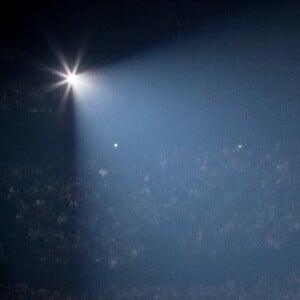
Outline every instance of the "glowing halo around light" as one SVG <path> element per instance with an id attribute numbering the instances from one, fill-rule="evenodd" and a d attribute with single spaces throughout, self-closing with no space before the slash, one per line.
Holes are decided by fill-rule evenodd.
<path id="1" fill-rule="evenodd" d="M 71 88 L 77 90 L 79 89 L 83 82 L 82 73 L 81 75 L 76 73 L 75 71 L 69 72 L 71 71 L 67 70 L 66 74 L 61 74 L 60 76 L 64 78 L 62 81 L 63 84 L 67 84 L 69 86 L 66 88 L 71 89 Z"/>
<path id="2" fill-rule="evenodd" d="M 50 85 L 46 89 L 46 91 L 50 91 L 65 86 L 65 91 L 63 96 L 63 100 L 67 99 L 71 92 L 76 94 L 78 96 L 83 88 L 86 90 L 88 84 L 86 74 L 78 71 L 81 61 L 83 54 L 84 53 L 80 52 L 75 61 L 72 69 L 69 65 L 62 52 L 54 49 L 56 55 L 61 65 L 60 70 L 46 66 L 46 70 L 55 75 L 58 76 L 58 81 Z"/>
<path id="3" fill-rule="evenodd" d="M 79 80 L 78 75 L 73 73 L 69 73 L 71 74 L 68 74 L 66 80 L 67 78 L 68 84 L 70 84 L 72 86 L 76 86 L 78 84 Z"/>

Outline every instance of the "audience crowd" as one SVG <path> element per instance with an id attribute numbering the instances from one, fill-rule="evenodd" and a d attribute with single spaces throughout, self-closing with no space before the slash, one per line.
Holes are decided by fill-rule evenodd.
<path id="1" fill-rule="evenodd" d="M 267 285 L 263 280 L 258 282 L 250 288 L 238 287 L 233 280 L 218 286 L 195 286 L 182 289 L 172 286 L 143 286 L 128 288 L 121 288 L 113 287 L 110 289 L 105 289 L 101 291 L 96 295 L 91 298 L 88 293 L 78 293 L 80 294 L 64 293 L 56 290 L 38 289 L 33 289 L 25 284 L 21 284 L 10 286 L 0 286 L 0 295 L 1 299 L 20 299 L 25 300 L 30 299 L 35 300 L 77 300 L 96 299 L 101 300 L 112 299 L 110 300 L 133 299 L 174 300 L 196 300 L 201 299 L 216 300 L 220 299 L 229 300 L 235 299 L 246 300 L 251 300 L 255 299 L 260 300 L 270 299 L 279 300 L 295 300 L 300 299 L 299 279 L 296 281 L 288 280 L 286 284 L 288 288 L 284 287 L 276 282 L 271 285 Z"/>
<path id="2" fill-rule="evenodd" d="M 199 146 L 162 145 L 136 156 L 122 155 L 122 146 L 111 150 L 110 159 L 105 159 L 97 153 L 81 157 L 67 153 L 54 154 L 49 144 L 49 151 L 40 158 L 24 160 L 0 160 L 0 272 L 3 283 L 0 287 L 0 299 L 89 299 L 89 292 L 64 290 L 64 286 L 70 286 L 86 276 L 96 281 L 98 299 L 300 299 L 298 258 L 300 226 L 300 204 L 299 200 L 300 184 L 300 143 L 278 141 L 272 145 L 247 145 L 240 144 L 210 148 Z M 160 284 L 159 280 L 170 273 L 190 270 L 192 277 L 204 278 L 205 271 L 197 272 L 202 265 L 211 266 L 221 263 L 229 257 L 229 265 L 246 257 L 251 257 L 251 253 L 256 254 L 247 263 L 251 264 L 259 253 L 281 260 L 266 264 L 248 287 L 240 284 L 238 271 L 230 273 L 230 278 L 222 277 L 223 283 L 215 283 L 209 278 L 209 283 L 193 282 L 188 286 L 180 286 L 167 283 Z M 17 89 L 14 97 L 3 92 L 0 101 L 0 111 L 7 111 L 19 107 Z M 128 271 L 130 275 L 137 269 L 143 281 L 133 286 L 124 287 L 117 284 L 125 278 Z M 111 279 L 111 286 L 100 284 L 104 276 Z M 51 112 L 48 108 L 33 107 L 36 112 Z M 52 281 L 46 286 L 39 286 L 47 281 L 48 276 Z M 272 276 L 278 265 L 278 279 Z M 287 268 L 279 267 L 286 262 L 291 262 Z M 83 273 L 73 280 L 75 272 Z M 147 272 L 152 279 L 147 283 Z M 243 268 L 237 264 L 236 269 Z"/>
<path id="3" fill-rule="evenodd" d="M 0 86 L 0 113 L 20 112 L 33 113 L 53 113 L 57 104 L 55 100 L 50 98 L 48 92 L 48 97 L 46 97 L 47 91 L 50 91 L 48 87 L 40 88 L 34 87 L 27 84 L 15 83 L 16 84 L 7 85 L 7 84 Z"/>

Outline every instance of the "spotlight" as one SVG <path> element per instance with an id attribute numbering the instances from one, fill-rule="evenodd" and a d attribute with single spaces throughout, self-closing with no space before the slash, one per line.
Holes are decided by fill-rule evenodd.
<path id="1" fill-rule="evenodd" d="M 66 79 L 69 85 L 73 86 L 77 85 L 79 80 L 78 79 L 78 75 L 75 74 L 75 73 L 71 73 L 67 75 Z"/>
<path id="2" fill-rule="evenodd" d="M 71 91 L 78 95 L 81 89 L 85 87 L 87 84 L 85 76 L 82 72 L 79 72 L 79 68 L 82 56 L 82 53 L 79 54 L 72 69 L 68 64 L 63 54 L 57 50 L 55 50 L 56 55 L 61 64 L 61 71 L 47 66 L 47 70 L 56 75 L 61 79 L 49 86 L 49 91 L 58 88 L 62 86 L 66 86 L 65 92 L 63 98 L 64 99 L 68 98 Z"/>

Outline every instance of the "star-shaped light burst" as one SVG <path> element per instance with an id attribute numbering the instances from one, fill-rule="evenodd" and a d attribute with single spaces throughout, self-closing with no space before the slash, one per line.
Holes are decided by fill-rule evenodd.
<path id="1" fill-rule="evenodd" d="M 70 69 L 65 62 L 63 62 L 63 66 L 65 70 L 65 72 L 57 72 L 57 73 L 62 79 L 61 81 L 57 83 L 59 86 L 62 85 L 67 85 L 64 98 L 65 97 L 67 98 L 69 94 L 72 89 L 75 91 L 79 88 L 81 83 L 80 76 L 77 72 L 79 64 L 79 61 L 78 61 L 72 71 Z"/>
<path id="2" fill-rule="evenodd" d="M 56 50 L 56 55 L 60 62 L 62 66 L 63 70 L 61 71 L 51 68 L 47 68 L 50 72 L 58 76 L 61 80 L 49 86 L 49 90 L 57 89 L 61 86 L 66 86 L 66 89 L 63 98 L 64 99 L 68 98 L 69 95 L 71 91 L 78 92 L 78 90 L 83 83 L 82 74 L 78 74 L 78 69 L 80 64 L 82 55 L 78 55 L 78 56 L 74 65 L 73 69 L 70 68 L 67 63 L 62 53 Z"/>

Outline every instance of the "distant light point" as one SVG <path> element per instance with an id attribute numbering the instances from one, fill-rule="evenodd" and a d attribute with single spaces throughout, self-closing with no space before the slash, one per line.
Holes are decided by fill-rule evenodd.
<path id="1" fill-rule="evenodd" d="M 114 143 L 113 147 L 114 145 L 114 148 L 118 148 L 118 143 Z"/>
<path id="2" fill-rule="evenodd" d="M 241 144 L 239 144 L 238 147 L 240 149 L 242 149 L 243 145 Z"/>

